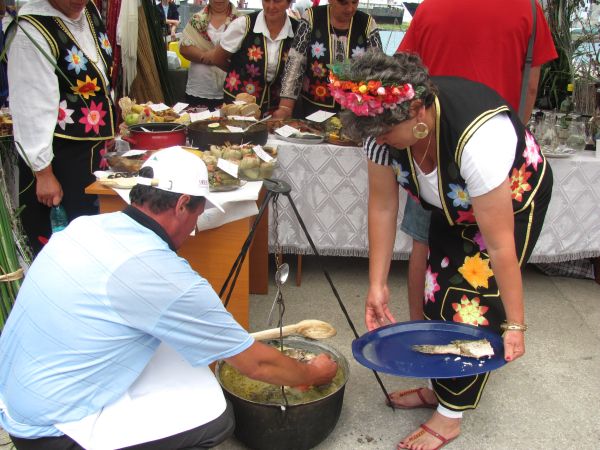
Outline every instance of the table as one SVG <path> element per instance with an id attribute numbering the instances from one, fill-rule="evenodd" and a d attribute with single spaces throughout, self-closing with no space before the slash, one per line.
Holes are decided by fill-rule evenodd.
<path id="1" fill-rule="evenodd" d="M 248 234 L 253 217 L 249 217 L 198 233 L 194 236 L 190 236 L 178 251 L 178 254 L 189 262 L 192 268 L 206 278 L 217 292 L 221 289 L 234 262 L 237 257 Z M 252 262 L 252 253 L 243 264 L 227 309 L 244 328 L 248 329 L 249 266 Z M 104 187 L 97 181 L 86 188 L 85 192 L 89 194 L 95 194 L 99 196 L 100 208 L 101 213 L 120 211 L 124 208 L 125 202 L 111 189 Z M 257 278 L 266 279 L 267 273 L 261 273 Z M 261 257 L 266 257 L 266 250 Z M 255 266 L 262 267 L 263 263 Z"/>
<path id="2" fill-rule="evenodd" d="M 301 145 L 278 140 L 270 140 L 269 144 L 278 146 L 278 165 L 273 176 L 288 182 L 292 187 L 292 197 L 320 255 L 368 257 L 367 208 L 368 193 L 367 162 L 362 148 L 327 145 Z M 555 262 L 600 256 L 600 158 L 596 158 L 594 152 L 581 151 L 569 159 L 549 159 L 554 175 L 553 195 L 542 232 L 529 262 Z M 272 207 L 270 213 L 269 250 L 275 251 L 275 223 L 278 222 L 278 239 L 283 253 L 300 254 L 313 254 L 287 199 L 279 200 L 277 220 Z M 393 254 L 393 259 L 407 259 L 411 249 L 412 240 L 398 229 Z M 406 194 L 401 190 L 399 224 L 402 215 Z"/>

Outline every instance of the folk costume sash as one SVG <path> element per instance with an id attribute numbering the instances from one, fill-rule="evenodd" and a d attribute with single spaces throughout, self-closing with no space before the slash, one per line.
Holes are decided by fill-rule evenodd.
<path id="1" fill-rule="evenodd" d="M 326 65 L 336 63 L 334 59 L 335 53 L 333 38 L 334 33 L 330 18 L 330 9 L 329 4 L 307 9 L 309 21 L 312 29 L 307 52 L 307 66 L 302 89 L 302 95 L 305 100 L 320 109 L 335 111 L 339 110 L 339 106 L 330 94 L 328 87 L 328 78 L 329 70 Z M 372 18 L 367 14 L 357 10 L 351 21 L 347 36 L 344 59 L 354 58 L 361 55 L 367 50 L 368 36 Z"/>
<path id="2" fill-rule="evenodd" d="M 233 101 L 238 93 L 247 93 L 256 97 L 256 102 L 260 107 L 263 114 L 280 103 L 281 79 L 293 38 L 287 37 L 279 42 L 278 62 L 275 76 L 271 82 L 267 82 L 267 70 L 268 64 L 267 39 L 262 33 L 253 32 L 260 10 L 246 16 L 246 26 L 245 33 L 240 50 L 231 56 L 230 69 L 225 80 L 224 87 L 225 100 Z M 290 18 L 294 34 L 298 27 L 298 21 Z"/>
<path id="3" fill-rule="evenodd" d="M 60 100 L 54 136 L 74 140 L 105 140 L 115 136 L 115 117 L 114 106 L 110 96 L 110 86 L 101 75 L 101 70 L 97 64 L 100 58 L 109 71 L 112 66 L 112 48 L 108 39 L 105 28 L 95 6 L 90 1 L 82 13 L 94 38 L 97 56 L 88 55 L 80 48 L 71 32 L 61 18 L 49 16 L 33 15 L 20 16 L 19 20 L 26 21 L 36 28 L 46 40 L 56 61 L 56 74 L 59 86 Z M 106 77 L 110 79 L 110 72 Z"/>
<path id="4" fill-rule="evenodd" d="M 512 193 L 513 210 L 516 215 L 528 207 L 546 172 L 547 164 L 534 137 L 522 124 L 516 112 L 512 110 L 500 96 L 482 84 L 455 77 L 432 77 L 433 82 L 439 87 L 440 92 L 435 101 L 437 115 L 436 120 L 436 131 L 439 192 L 445 218 L 450 226 L 457 225 L 469 226 L 476 223 L 465 180 L 460 175 L 462 153 L 466 144 L 479 127 L 491 118 L 501 113 L 507 113 L 518 136 L 514 162 L 509 174 Z M 392 165 L 399 184 L 417 198 L 419 194 L 419 187 L 410 147 L 404 151 L 391 149 Z M 422 204 L 425 208 L 430 209 L 427 204 Z"/>

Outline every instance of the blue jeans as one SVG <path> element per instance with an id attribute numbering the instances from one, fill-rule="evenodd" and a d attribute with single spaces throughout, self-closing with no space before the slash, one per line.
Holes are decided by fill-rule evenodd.
<path id="1" fill-rule="evenodd" d="M 430 211 L 426 210 L 409 195 L 406 202 L 403 218 L 401 225 L 401 230 L 410 236 L 415 240 L 428 244 L 429 227 L 431 215 Z"/>

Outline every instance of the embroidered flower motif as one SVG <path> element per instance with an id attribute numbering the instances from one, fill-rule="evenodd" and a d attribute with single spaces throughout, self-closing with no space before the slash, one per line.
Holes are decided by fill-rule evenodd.
<path id="1" fill-rule="evenodd" d="M 325 101 L 327 96 L 328 96 L 329 91 L 328 90 L 327 83 L 325 82 L 316 82 L 310 87 L 311 89 L 310 93 L 313 97 L 314 98 L 319 101 Z"/>
<path id="2" fill-rule="evenodd" d="M 326 51 L 324 44 L 321 43 L 317 41 L 311 45 L 311 53 L 313 58 L 319 59 L 323 56 L 325 55 Z"/>
<path id="3" fill-rule="evenodd" d="M 71 50 L 67 50 L 68 54 L 65 59 L 69 64 L 67 68 L 69 70 L 74 70 L 78 76 L 81 70 L 86 71 L 87 69 L 86 65 L 88 61 L 86 57 L 84 56 L 83 52 L 79 50 L 76 46 L 73 46 Z"/>
<path id="4" fill-rule="evenodd" d="M 66 100 L 62 100 L 59 104 L 57 122 L 61 129 L 65 130 L 67 124 L 73 124 L 74 122 L 71 117 L 74 111 L 73 109 L 68 109 Z"/>
<path id="5" fill-rule="evenodd" d="M 85 124 L 85 133 L 89 133 L 89 131 L 93 129 L 96 134 L 99 134 L 99 127 L 106 124 L 103 117 L 108 113 L 102 109 L 104 103 L 100 102 L 97 105 L 92 99 L 91 103 L 90 108 L 81 108 L 82 115 L 84 116 L 79 119 L 79 123 Z"/>
<path id="6" fill-rule="evenodd" d="M 353 59 L 362 56 L 364 53 L 365 55 L 366 50 L 364 47 L 358 46 L 353 49 L 352 48 L 352 53 L 351 58 Z"/>
<path id="7" fill-rule="evenodd" d="M 404 171 L 402 165 L 399 163 L 393 162 L 392 167 L 393 171 L 396 177 L 397 182 L 402 186 L 406 186 L 409 182 L 408 175 L 409 177 L 409 173 L 408 171 Z"/>
<path id="8" fill-rule="evenodd" d="M 537 168 L 539 162 L 540 164 L 543 161 L 540 152 L 540 148 L 538 144 L 533 137 L 529 131 L 526 131 L 525 136 L 526 146 L 523 152 L 523 156 L 526 160 L 527 166 L 532 165 L 537 172 Z"/>
<path id="9" fill-rule="evenodd" d="M 110 167 L 106 158 L 106 154 L 108 153 L 107 145 L 106 143 L 99 153 L 101 158 L 99 165 L 100 170 L 106 170 L 110 169 Z"/>
<path id="10" fill-rule="evenodd" d="M 488 311 L 489 307 L 485 306 L 480 306 L 480 301 L 479 297 L 475 297 L 470 301 L 465 294 L 461 299 L 460 303 L 452 303 L 452 308 L 457 312 L 453 317 L 453 321 L 477 326 L 482 325 L 490 325 L 484 314 Z"/>
<path id="11" fill-rule="evenodd" d="M 319 61 L 314 61 L 312 64 L 311 69 L 313 73 L 314 76 L 320 78 L 324 77 L 327 75 L 327 71 L 324 67 L 323 64 L 318 62 Z"/>
<path id="12" fill-rule="evenodd" d="M 440 290 L 440 286 L 437 282 L 438 273 L 433 273 L 431 270 L 431 266 L 428 266 L 425 276 L 424 299 L 425 305 L 428 301 L 435 302 L 434 294 Z"/>
<path id="13" fill-rule="evenodd" d="M 441 262 L 441 268 L 447 268 L 449 264 L 449 259 L 448 257 L 444 257 Z"/>
<path id="14" fill-rule="evenodd" d="M 260 74 L 260 69 L 254 64 L 246 64 L 246 70 L 249 77 L 253 78 L 257 78 Z"/>
<path id="15" fill-rule="evenodd" d="M 467 211 L 458 211 L 458 216 L 456 220 L 457 223 L 475 223 L 476 221 L 472 208 Z"/>
<path id="16" fill-rule="evenodd" d="M 449 186 L 452 191 L 447 194 L 449 198 L 453 200 L 453 206 L 456 207 L 468 208 L 471 204 L 470 197 L 468 193 L 467 189 L 459 185 L 450 183 Z"/>
<path id="17" fill-rule="evenodd" d="M 99 33 L 98 36 L 100 43 L 101 48 L 109 55 L 112 55 L 112 48 L 110 42 L 106 33 Z"/>
<path id="18" fill-rule="evenodd" d="M 256 81 L 252 80 L 248 80 L 243 82 L 245 92 L 252 95 L 256 97 L 259 95 L 262 90 L 262 88 Z"/>
<path id="19" fill-rule="evenodd" d="M 488 279 L 494 275 L 489 265 L 489 260 L 485 260 L 481 258 L 480 253 L 478 253 L 472 257 L 466 256 L 463 265 L 457 270 L 471 286 L 476 289 L 481 286 L 482 287 L 488 288 Z"/>
<path id="20" fill-rule="evenodd" d="M 86 101 L 91 96 L 95 96 L 97 91 L 100 91 L 100 87 L 97 84 L 97 78 L 91 79 L 87 74 L 85 81 L 77 80 L 77 87 L 70 86 L 74 93 L 81 95 Z"/>
<path id="21" fill-rule="evenodd" d="M 513 168 L 510 180 L 511 186 L 512 198 L 520 203 L 523 199 L 523 193 L 531 190 L 532 188 L 530 184 L 526 181 L 532 176 L 532 172 L 526 171 L 526 163 L 524 163 L 519 170 Z"/>
<path id="22" fill-rule="evenodd" d="M 249 48 L 247 52 L 248 58 L 252 61 L 258 61 L 262 59 L 264 53 L 263 50 L 255 45 L 253 45 L 253 46 Z"/>
<path id="23" fill-rule="evenodd" d="M 487 248 L 484 240 L 482 235 L 480 231 L 477 231 L 473 239 L 475 243 L 479 246 L 480 251 L 482 251 L 486 249 Z"/>
<path id="24" fill-rule="evenodd" d="M 228 90 L 233 91 L 237 90 L 241 82 L 239 75 L 237 74 L 235 70 L 232 70 L 228 75 L 225 81 L 226 82 L 226 86 Z"/>

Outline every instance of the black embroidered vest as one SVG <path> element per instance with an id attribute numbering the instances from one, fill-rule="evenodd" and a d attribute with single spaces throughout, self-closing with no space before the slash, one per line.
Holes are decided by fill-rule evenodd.
<path id="1" fill-rule="evenodd" d="M 321 109 L 329 111 L 339 111 L 340 107 L 330 94 L 328 87 L 328 78 L 329 70 L 326 65 L 335 63 L 333 50 L 332 25 L 330 19 L 330 9 L 328 5 L 308 9 L 308 15 L 312 30 L 307 50 L 307 63 L 302 90 L 302 97 L 314 106 L 315 110 Z M 357 10 L 350 24 L 345 51 L 345 59 L 356 57 L 363 53 L 367 50 L 369 29 L 372 18 L 367 14 Z"/>
<path id="2" fill-rule="evenodd" d="M 78 45 L 70 31 L 62 20 L 57 17 L 34 15 L 24 15 L 19 18 L 26 21 L 36 28 L 49 44 L 52 54 L 56 59 L 56 74 L 59 87 L 60 99 L 54 136 L 74 140 L 104 140 L 115 136 L 115 118 L 114 106 L 110 96 L 110 85 L 105 83 L 96 64 Z M 107 37 L 106 30 L 95 6 L 90 2 L 83 12 L 95 41 L 98 58 L 101 58 L 109 73 L 112 66 L 112 49 Z"/>
<path id="3" fill-rule="evenodd" d="M 248 93 L 256 97 L 256 102 L 261 108 L 261 112 L 264 113 L 278 106 L 281 88 L 281 79 L 289 51 L 293 38 L 287 37 L 280 42 L 276 74 L 271 82 L 267 82 L 268 53 L 267 48 L 267 39 L 262 33 L 254 33 L 253 31 L 259 11 L 246 15 L 246 26 L 245 35 L 239 51 L 231 56 L 230 69 L 225 80 L 224 87 L 225 100 L 232 102 L 238 93 Z M 290 19 L 295 34 L 298 26 L 298 20 Z"/>
<path id="4" fill-rule="evenodd" d="M 513 210 L 515 214 L 526 208 L 532 200 L 546 173 L 546 161 L 532 134 L 525 129 L 518 116 L 495 91 L 482 84 L 455 77 L 432 77 L 433 82 L 439 87 L 440 94 L 435 101 L 437 114 L 436 125 L 438 186 L 444 215 L 450 225 L 469 225 L 475 223 L 475 219 L 465 180 L 460 175 L 462 153 L 466 144 L 477 129 L 489 119 L 500 113 L 507 113 L 515 129 L 518 139 L 515 151 L 515 159 L 509 174 L 512 196 Z M 415 197 L 419 197 L 419 187 L 416 170 L 409 149 L 403 150 L 390 149 L 393 169 L 399 183 Z M 428 209 L 427 204 L 422 205 Z"/>

